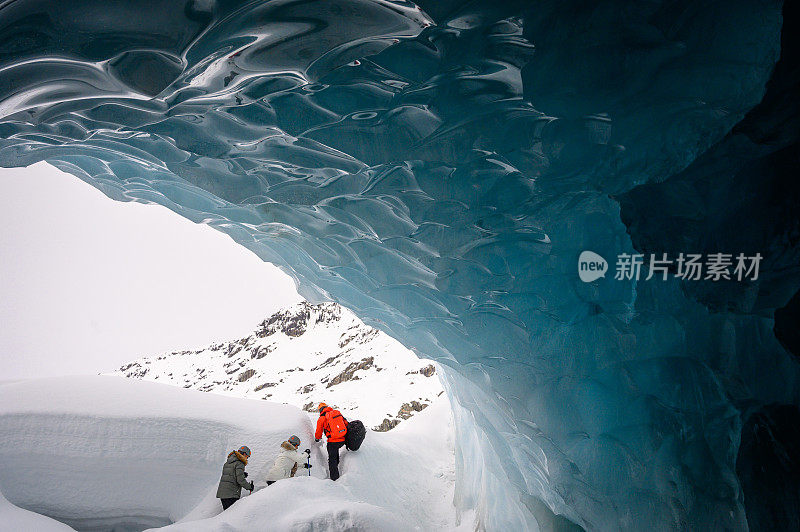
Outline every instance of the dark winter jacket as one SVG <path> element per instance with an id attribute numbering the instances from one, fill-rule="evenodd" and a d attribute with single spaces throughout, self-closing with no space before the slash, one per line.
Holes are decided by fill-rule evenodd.
<path id="1" fill-rule="evenodd" d="M 234 498 L 238 499 L 241 495 L 241 488 L 253 490 L 253 482 L 248 482 L 245 476 L 245 467 L 247 460 L 245 456 L 233 450 L 228 456 L 226 463 L 224 464 L 220 481 L 216 496 L 218 499 Z"/>

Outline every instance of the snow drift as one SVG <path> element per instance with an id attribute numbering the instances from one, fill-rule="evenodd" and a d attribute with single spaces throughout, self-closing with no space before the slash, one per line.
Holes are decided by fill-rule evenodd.
<path id="1" fill-rule="evenodd" d="M 11 503 L 0 498 L 0 529 L 17 530 L 12 523 L 59 531 L 67 527 L 43 516 L 49 516 L 80 530 L 137 530 L 174 524 L 169 530 L 421 530 L 457 528 L 453 496 L 455 478 L 452 423 L 448 402 L 442 399 L 390 433 L 371 433 L 358 453 L 342 451 L 341 478 L 335 484 L 327 479 L 326 454 L 312 441 L 310 416 L 297 408 L 263 401 L 237 399 L 111 376 L 45 379 L 0 385 L 0 487 Z M 243 498 L 224 514 L 215 493 L 226 454 L 244 443 L 254 452 L 246 468 L 257 489 L 252 495 L 243 489 Z M 302 446 L 312 448 L 312 476 L 297 476 L 266 487 L 265 478 L 282 442 L 292 434 L 300 435 Z"/>
<path id="2" fill-rule="evenodd" d="M 8 500 L 20 507 L 49 516 L 82 530 L 124 528 L 138 529 L 169 524 L 189 513 L 218 481 L 225 457 L 231 450 L 245 444 L 255 451 L 248 469 L 259 472 L 274 457 L 264 451 L 274 449 L 291 434 L 298 434 L 306 444 L 312 438 L 310 422 L 306 414 L 294 407 L 259 401 L 240 400 L 108 376 L 45 379 L 0 385 L 0 488 Z"/>
<path id="3" fill-rule="evenodd" d="M 473 530 L 471 519 L 464 519 L 458 525 L 453 504 L 453 490 L 455 481 L 452 422 L 447 400 L 437 400 L 432 406 L 388 433 L 370 433 L 361 449 L 355 453 L 342 452 L 341 477 L 334 483 L 317 477 L 326 475 L 323 457 L 318 454 L 312 459 L 314 476 L 298 476 L 259 490 L 223 513 L 218 513 L 218 503 L 205 501 L 189 518 L 164 529 L 168 531 L 267 530 L 334 531 Z"/>
<path id="4" fill-rule="evenodd" d="M 798 202 L 797 3 L 754 0 L 701 3 L 685 0 L 641 2 L 496 2 L 353 0 L 276 0 L 255 3 L 153 0 L 140 4 L 19 0 L 0 7 L 0 163 L 11 167 L 44 160 L 82 178 L 117 200 L 160 203 L 197 222 L 210 224 L 292 275 L 311 300 L 334 300 L 443 367 L 459 430 L 461 507 L 478 509 L 476 525 L 503 531 L 573 526 L 594 529 L 744 529 L 800 519 L 796 486 L 773 493 L 775 479 L 796 478 L 796 466 L 780 461 L 793 446 L 789 429 L 800 417 L 797 323 L 800 256 Z M 765 257 L 758 282 L 606 279 L 582 284 L 575 263 L 584 249 L 609 259 L 632 253 L 760 253 Z M 775 499 L 786 514 L 752 502 Z M 749 439 L 752 433 L 780 434 L 777 439 Z"/>
<path id="5" fill-rule="evenodd" d="M 19 508 L 13 505 L 0 493 L 0 529 L 11 531 L 21 531 L 34 530 L 38 532 L 65 532 L 73 530 L 66 525 L 43 515 Z"/>

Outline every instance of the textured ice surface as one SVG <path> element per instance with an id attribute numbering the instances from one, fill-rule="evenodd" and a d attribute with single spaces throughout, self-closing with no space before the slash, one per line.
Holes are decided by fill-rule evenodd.
<path id="1" fill-rule="evenodd" d="M 43 159 L 86 180 L 114 199 L 160 203 L 197 222 L 210 224 L 292 275 L 310 299 L 332 298 L 444 367 L 456 411 L 461 466 L 458 504 L 476 510 L 477 525 L 499 530 L 582 527 L 592 529 L 745 529 L 748 523 L 769 523 L 769 509 L 748 502 L 768 492 L 769 475 L 757 475 L 759 460 L 777 460 L 787 442 L 779 439 L 749 447 L 736 462 L 743 427 L 784 425 L 794 418 L 764 405 L 798 403 L 798 370 L 790 322 L 798 305 L 786 305 L 798 288 L 797 86 L 796 13 L 774 1 L 518 2 L 399 1 L 343 0 L 242 3 L 218 1 L 112 3 L 17 0 L 0 8 L 0 164 L 19 167 Z M 761 252 L 765 257 L 759 282 L 741 284 L 667 281 L 578 281 L 576 259 L 587 248 L 611 260 L 622 252 Z M 787 499 L 788 516 L 798 514 L 797 505 Z"/>

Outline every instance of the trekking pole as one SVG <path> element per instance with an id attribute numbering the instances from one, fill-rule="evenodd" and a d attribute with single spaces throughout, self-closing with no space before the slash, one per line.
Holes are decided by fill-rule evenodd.
<path id="1" fill-rule="evenodd" d="M 304 451 L 307 455 L 307 463 L 309 466 L 307 469 L 308 470 L 308 474 L 309 478 L 311 475 L 310 473 L 310 449 L 307 449 Z"/>

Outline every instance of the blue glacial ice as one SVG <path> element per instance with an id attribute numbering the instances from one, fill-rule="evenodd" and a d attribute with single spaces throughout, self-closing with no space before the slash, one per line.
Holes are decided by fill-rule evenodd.
<path id="1" fill-rule="evenodd" d="M 306 298 L 335 300 L 443 367 L 457 420 L 458 505 L 488 530 L 733 530 L 787 528 L 800 523 L 798 442 L 800 271 L 797 6 L 772 0 L 607 2 L 585 1 L 332 0 L 188 1 L 17 0 L 0 5 L 0 164 L 11 168 L 45 160 L 93 185 L 115 200 L 159 203 L 198 223 L 209 224 L 293 276 Z M 577 257 L 588 249 L 610 260 L 623 253 L 760 253 L 765 257 L 758 282 L 602 279 L 583 284 L 577 276 Z"/>

